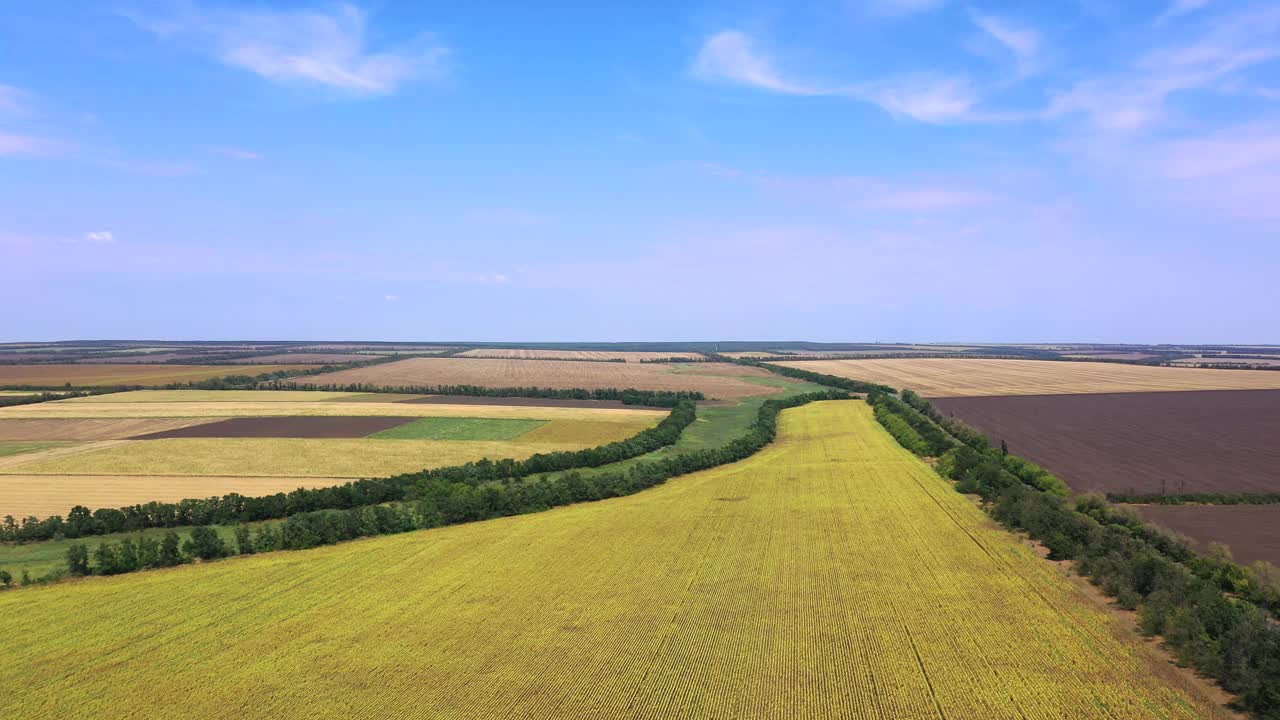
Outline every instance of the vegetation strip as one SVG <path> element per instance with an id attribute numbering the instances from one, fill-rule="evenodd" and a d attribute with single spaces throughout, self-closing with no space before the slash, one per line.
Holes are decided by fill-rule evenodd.
<path id="1" fill-rule="evenodd" d="M 236 493 L 204 499 L 186 499 L 176 503 L 152 502 L 113 509 L 75 506 L 64 521 L 60 515 L 43 519 L 27 518 L 19 525 L 9 517 L 0 528 L 0 540 L 26 542 L 61 537 L 71 538 L 158 527 L 219 524 L 277 519 L 315 510 L 346 509 L 410 499 L 416 485 L 437 480 L 446 483 L 475 485 L 484 482 L 516 479 L 535 474 L 584 467 L 594 467 L 641 455 L 674 442 L 697 415 L 694 401 L 686 400 L 679 402 L 662 422 L 627 439 L 584 450 L 537 454 L 524 460 L 483 460 L 458 466 L 380 478 L 358 480 L 332 487 L 305 489 L 259 497 L 247 497 Z"/>

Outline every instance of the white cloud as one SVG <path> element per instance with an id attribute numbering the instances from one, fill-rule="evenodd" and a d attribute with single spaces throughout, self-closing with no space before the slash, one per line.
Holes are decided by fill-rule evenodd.
<path id="1" fill-rule="evenodd" d="M 979 119 L 974 110 L 977 100 L 976 93 L 966 78 L 925 75 L 907 75 L 875 83 L 838 86 L 820 86 L 796 81 L 785 76 L 769 56 L 756 48 L 752 39 L 741 31 L 730 30 L 715 34 L 704 43 L 692 66 L 692 76 L 707 82 L 727 82 L 782 94 L 813 96 L 843 96 L 875 104 L 894 115 L 931 123 L 957 122 Z"/>
<path id="2" fill-rule="evenodd" d="M 1248 127 L 1230 127 L 1205 136 L 1168 141 L 1158 146 L 1159 168 L 1167 178 L 1180 180 L 1217 177 L 1236 174 L 1267 167 L 1280 172 L 1280 126 L 1268 125 L 1256 125 Z"/>
<path id="3" fill-rule="evenodd" d="M 26 155 L 32 156 L 47 155 L 57 152 L 61 147 L 60 143 L 48 139 L 30 135 L 11 133 L 0 130 L 0 157 Z"/>
<path id="4" fill-rule="evenodd" d="M 873 86 L 849 90 L 850 94 L 875 103 L 892 114 L 911 118 L 925 123 L 943 123 L 977 119 L 974 110 L 978 97 L 969 82 L 963 78 L 917 75 L 902 77 Z"/>
<path id="5" fill-rule="evenodd" d="M 6 85 L 0 85 L 0 112 L 12 113 L 16 114 L 24 111 L 25 107 L 22 101 L 23 93 L 15 87 Z"/>
<path id="6" fill-rule="evenodd" d="M 979 28 L 1013 55 L 1019 75 L 1024 76 L 1033 74 L 1040 69 L 1042 42 L 1040 34 L 1033 29 L 1019 26 L 1009 20 L 971 11 L 972 20 Z"/>
<path id="7" fill-rule="evenodd" d="M 934 10 L 945 4 L 948 0 L 868 0 L 867 7 L 873 14 L 891 16 L 907 16 Z"/>
<path id="8" fill-rule="evenodd" d="M 806 95 L 822 94 L 822 92 L 785 79 L 779 74 L 770 58 L 755 49 L 753 40 L 747 34 L 734 30 L 728 30 L 715 34 L 706 40 L 693 63 L 692 72 L 694 76 L 705 81 L 724 81 L 787 94 Z"/>
<path id="9" fill-rule="evenodd" d="M 193 6 L 176 17 L 161 19 L 131 17 L 138 25 L 162 38 L 189 40 L 227 65 L 247 70 L 274 82 L 319 85 L 355 95 L 385 95 L 393 92 L 410 79 L 440 74 L 449 49 L 420 40 L 412 47 L 395 50 L 374 51 L 367 47 L 367 13 L 354 5 L 340 4 L 328 11 L 201 11 Z"/>
<path id="10" fill-rule="evenodd" d="M 209 149 L 215 153 L 232 159 L 252 161 L 261 160 L 264 156 L 257 152 L 241 148 L 231 147 L 213 147 Z"/>
<path id="11" fill-rule="evenodd" d="M 1212 0 L 1173 0 L 1164 12 L 1157 19 L 1158 24 L 1159 23 L 1171 20 L 1181 16 L 1195 12 L 1207 6 Z"/>
<path id="12" fill-rule="evenodd" d="M 392 294 L 383 294 L 384 301 L 391 303 L 398 302 L 400 298 L 398 295 Z"/>
<path id="13" fill-rule="evenodd" d="M 91 231 L 85 233 L 84 238 L 86 242 L 98 244 L 113 244 L 116 240 L 112 232 L 108 231 Z"/>
<path id="14" fill-rule="evenodd" d="M 1232 86 L 1231 81 L 1242 71 L 1280 58 L 1280 46 L 1273 41 L 1280 28 L 1280 6 L 1244 12 L 1218 19 L 1195 41 L 1155 49 L 1140 57 L 1128 71 L 1111 75 L 1086 79 L 1054 97 L 1043 115 L 1049 119 L 1084 114 L 1098 129 L 1112 131 L 1133 131 L 1146 128 L 1166 116 L 1169 99 L 1176 94 L 1192 92 L 1228 92 Z"/>

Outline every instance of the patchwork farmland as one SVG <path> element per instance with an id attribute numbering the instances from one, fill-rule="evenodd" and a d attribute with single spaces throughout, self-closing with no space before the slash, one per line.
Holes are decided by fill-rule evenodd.
<path id="1" fill-rule="evenodd" d="M 1259 370 L 1221 370 L 1146 366 L 1115 363 L 1063 362 L 1027 360 L 945 359 L 915 359 L 781 361 L 779 365 L 913 390 L 928 398 L 953 397 L 1212 390 L 1241 390 L 1280 389 L 1280 372 Z"/>
<path id="2" fill-rule="evenodd" d="M 470 358 L 412 358 L 395 362 L 301 378 L 302 384 L 346 386 L 363 384 L 388 387 L 432 387 L 450 385 L 472 385 L 491 388 L 526 387 L 569 389 L 629 388 L 665 391 L 699 391 L 709 398 L 728 399 L 776 393 L 776 388 L 767 383 L 774 377 L 765 370 L 722 363 L 589 363 L 564 360 L 525 360 Z"/>
<path id="3" fill-rule="evenodd" d="M 1109 718 L 1214 718 L 1228 715 L 1067 578 L 957 495 L 924 464 L 896 446 L 861 403 L 834 402 L 785 411 L 780 442 L 745 462 L 686 477 L 640 495 L 524 516 L 335 546 L 297 555 L 289 553 L 0 595 L 0 631 L 23 636 L 0 669 L 5 717 L 93 717 L 124 703 L 146 717 L 238 717 L 247 712 L 275 717 L 396 714 L 408 703 L 420 714 L 549 718 L 754 716 L 767 707 L 778 717 L 1060 718 L 1103 710 Z"/>
<path id="4" fill-rule="evenodd" d="M 0 386 L 60 387 L 66 385 L 81 387 L 138 385 L 149 386 L 194 382 L 236 374 L 256 375 L 273 372 L 303 369 L 303 365 L 266 365 L 212 366 L 155 364 L 136 365 L 78 364 L 0 365 Z"/>
<path id="5" fill-rule="evenodd" d="M 73 504 L 112 507 L 151 500 L 171 501 L 233 492 L 260 495 L 301 487 L 324 487 L 355 478 L 383 476 L 486 459 L 525 458 L 534 454 L 582 449 L 625 439 L 659 422 L 664 411 L 612 407 L 590 408 L 416 403 L 417 396 L 390 402 L 381 394 L 271 391 L 133 391 L 0 409 L 0 515 L 43 517 L 65 513 Z"/>
<path id="6" fill-rule="evenodd" d="M 562 360 L 615 361 L 635 362 L 659 360 L 674 358 L 693 360 L 699 360 L 703 358 L 699 353 L 685 352 L 604 351 L 567 350 L 519 349 L 506 349 L 486 348 L 469 350 L 460 354 L 460 357 Z"/>

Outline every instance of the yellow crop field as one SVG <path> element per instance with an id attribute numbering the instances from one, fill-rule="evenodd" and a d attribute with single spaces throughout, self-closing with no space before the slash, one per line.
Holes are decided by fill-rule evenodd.
<path id="1" fill-rule="evenodd" d="M 0 408 L 0 420 L 26 418 L 207 418 L 332 416 L 522 418 L 552 420 L 568 420 L 583 419 L 630 423 L 639 418 L 648 418 L 656 422 L 670 413 L 665 410 L 618 408 L 582 408 L 534 406 L 375 402 L 344 402 L 340 399 L 333 402 L 295 402 L 291 401 L 261 402 L 124 402 L 72 403 L 57 401 L 4 408 Z"/>
<path id="2" fill-rule="evenodd" d="M 779 442 L 746 461 L 684 477 L 634 496 L 522 516 L 331 546 L 0 594 L 0 634 L 11 639 L 0 667 L 0 714 L 6 718 L 134 716 L 152 718 L 334 717 L 513 718 L 1029 718 L 1224 718 L 1208 699 L 1059 572 L 1006 532 L 888 437 L 861 402 L 818 403 L 783 413 Z"/>
<path id="3" fill-rule="evenodd" d="M 68 383 L 75 386 L 160 385 L 191 382 L 230 375 L 255 375 L 282 370 L 309 369 L 306 365 L 234 365 L 215 366 L 147 364 L 121 365 L 99 364 L 37 364 L 33 365 L 0 365 L 0 385 L 61 386 Z"/>
<path id="4" fill-rule="evenodd" d="M 1222 370 L 1131 365 L 1127 364 L 1020 360 L 953 359 L 881 359 L 780 362 L 776 364 L 794 368 L 911 389 L 927 397 L 947 397 L 1140 392 L 1251 389 L 1280 389 L 1280 373 L 1272 371 Z"/>
<path id="5" fill-rule="evenodd" d="M 74 398 L 57 402 L 84 404 L 111 403 L 160 403 L 183 402 L 305 402 L 328 401 L 353 398 L 363 394 L 350 392 L 272 390 L 137 390 Z"/>
<path id="6" fill-rule="evenodd" d="M 219 496 L 233 492 L 248 496 L 258 496 L 291 491 L 300 487 L 312 488 L 339 485 L 348 482 L 351 478 L 299 477 L 239 477 L 167 476 L 71 475 L 61 476 L 39 475 L 0 475 L 0 516 L 11 515 L 17 518 L 64 515 L 75 505 L 112 508 L 150 501 L 176 502 L 183 499 Z"/>

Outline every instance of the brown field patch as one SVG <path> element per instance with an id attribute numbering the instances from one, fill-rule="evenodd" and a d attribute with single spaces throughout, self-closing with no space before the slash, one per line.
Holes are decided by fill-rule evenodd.
<path id="1" fill-rule="evenodd" d="M 1189 538 L 1198 550 L 1205 551 L 1211 541 L 1228 545 L 1236 562 L 1247 564 L 1262 560 L 1280 566 L 1280 505 L 1183 505 L 1179 506 L 1141 505 L 1132 507 L 1143 520 L 1168 528 Z"/>
<path id="2" fill-rule="evenodd" d="M 86 441 L 126 439 L 142 434 L 195 426 L 218 421 L 218 418 L 131 418 L 109 419 L 23 418 L 0 418 L 0 440 L 9 441 Z"/>
<path id="3" fill-rule="evenodd" d="M 477 358 L 571 360 L 622 360 L 628 362 L 636 362 L 673 357 L 694 360 L 702 358 L 702 354 L 691 352 L 614 351 L 556 350 L 532 349 L 474 349 L 463 352 L 461 356 Z"/>
<path id="4" fill-rule="evenodd" d="M 378 432 L 396 427 L 416 419 L 412 417 L 367 417 L 317 416 L 313 417 L 250 417 L 236 418 L 140 434 L 131 439 L 144 440 L 170 438 L 363 438 Z"/>
<path id="5" fill-rule="evenodd" d="M 623 388 L 663 391 L 701 391 L 709 398 L 733 398 L 776 393 L 777 389 L 747 382 L 743 377 L 756 375 L 766 371 L 723 363 L 696 363 L 686 364 L 594 363 L 556 360 L 468 359 L 452 358 L 414 358 L 370 367 L 347 370 L 298 379 L 301 384 L 371 384 L 392 387 L 405 387 L 462 384 L 501 388 L 506 387 L 580 388 L 588 389 Z"/>
<path id="6" fill-rule="evenodd" d="M 953 397 L 1217 390 L 1280 389 L 1280 372 L 1261 370 L 1222 370 L 1131 365 L 1126 364 L 1022 360 L 951 359 L 929 359 L 830 360 L 826 361 L 779 362 L 784 366 L 911 389 L 927 397 Z"/>
<path id="7" fill-rule="evenodd" d="M 958 398 L 942 398 L 932 401 L 939 410 L 975 426 L 998 442 L 1006 439 L 1011 453 L 1024 456 L 1059 475 L 1076 491 L 1159 493 L 1206 492 L 1280 492 L 1280 391 L 1219 391 Z"/>
<path id="8" fill-rule="evenodd" d="M 230 375 L 256 375 L 274 371 L 304 369 L 305 365 L 230 365 L 222 366 L 153 364 L 51 364 L 29 365 L 0 365 L 0 385 L 61 386 L 67 384 L 74 386 L 142 385 L 149 386 L 191 382 Z"/>
<path id="9" fill-rule="evenodd" d="M 183 499 L 219 496 L 235 492 L 249 497 L 291 491 L 300 487 L 328 487 L 349 482 L 351 478 L 313 477 L 240 477 L 78 475 L 0 475 L 0 517 L 11 514 L 16 517 L 64 515 L 75 505 L 87 505 L 93 509 L 101 507 L 116 507 L 152 501 L 175 502 Z"/>

